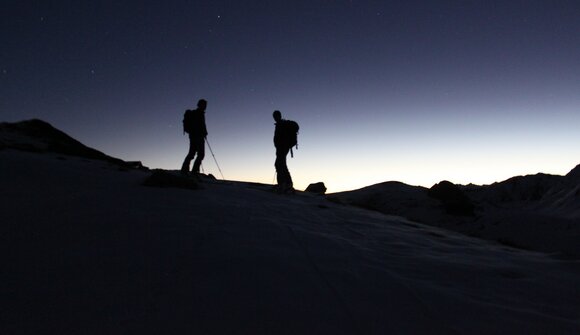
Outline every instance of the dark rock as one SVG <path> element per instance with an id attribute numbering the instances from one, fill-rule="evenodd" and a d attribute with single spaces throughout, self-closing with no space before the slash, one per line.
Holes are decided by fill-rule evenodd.
<path id="1" fill-rule="evenodd" d="M 474 216 L 474 206 L 472 202 L 458 186 L 448 181 L 443 181 L 437 184 L 436 184 L 428 190 L 428 196 L 440 200 L 448 214 L 455 215 Z"/>
<path id="2" fill-rule="evenodd" d="M 321 194 L 321 195 L 325 194 L 325 193 L 327 189 L 322 181 L 317 183 L 314 183 L 309 185 L 306 189 L 305 192 L 308 192 L 317 194 Z"/>
<path id="3" fill-rule="evenodd" d="M 191 177 L 187 175 L 180 175 L 161 170 L 155 170 L 143 183 L 143 185 L 153 187 L 164 187 L 181 188 L 194 190 L 199 189 L 199 185 L 196 180 Z"/>
<path id="4" fill-rule="evenodd" d="M 136 169 L 147 169 L 142 163 L 141 161 L 126 161 L 125 163 L 126 167 Z"/>

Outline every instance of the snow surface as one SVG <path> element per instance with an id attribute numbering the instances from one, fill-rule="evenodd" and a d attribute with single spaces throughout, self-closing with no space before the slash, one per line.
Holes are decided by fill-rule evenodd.
<path id="1" fill-rule="evenodd" d="M 48 153 L 34 153 L 5 149 L 0 151 L 0 225 L 3 250 L 0 322 L 0 334 L 502 334 L 580 334 L 580 262 L 512 248 L 368 210 L 333 203 L 322 197 L 301 193 L 291 196 L 269 193 L 266 185 L 224 181 L 206 181 L 199 190 L 145 187 L 141 184 L 152 172 L 122 168 L 112 162 Z"/>
<path id="2" fill-rule="evenodd" d="M 472 185 L 464 186 L 457 186 L 475 208 L 475 215 L 452 215 L 447 212 L 444 205 L 438 200 L 429 196 L 427 188 L 407 185 L 397 182 L 386 182 L 351 191 L 332 194 L 328 196 L 335 201 L 376 210 L 389 215 L 399 215 L 415 221 L 520 248 L 551 253 L 554 257 L 580 259 L 580 165 L 565 176 L 559 176 L 542 174 L 514 177 L 502 182 L 483 186 Z"/>

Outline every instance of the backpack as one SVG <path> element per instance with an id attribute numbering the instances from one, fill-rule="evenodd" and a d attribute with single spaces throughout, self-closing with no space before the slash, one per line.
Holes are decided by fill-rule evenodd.
<path id="1" fill-rule="evenodd" d="M 184 132 L 189 134 L 192 130 L 192 122 L 193 114 L 191 110 L 186 110 L 183 120 L 183 130 Z"/>
<path id="2" fill-rule="evenodd" d="M 299 126 L 297 122 L 290 120 L 283 120 L 282 127 L 282 135 L 285 143 L 290 147 L 291 153 L 291 157 L 293 157 L 293 154 L 292 147 L 296 146 L 297 149 L 298 147 L 297 136 L 299 132 Z"/>

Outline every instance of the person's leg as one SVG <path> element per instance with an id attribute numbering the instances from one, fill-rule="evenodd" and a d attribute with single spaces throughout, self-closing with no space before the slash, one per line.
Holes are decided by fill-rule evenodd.
<path id="1" fill-rule="evenodd" d="M 197 156 L 193 166 L 192 172 L 195 173 L 199 173 L 200 168 L 203 158 L 204 160 L 205 154 L 205 142 L 204 138 L 203 138 L 195 140 L 195 147 L 197 154 Z"/>
<path id="2" fill-rule="evenodd" d="M 189 173 L 189 169 L 191 161 L 194 158 L 195 154 L 195 146 L 193 141 L 191 137 L 189 139 L 189 150 L 187 155 L 182 165 L 181 172 L 184 173 Z"/>
<path id="3" fill-rule="evenodd" d="M 289 173 L 287 166 L 286 159 L 289 149 L 278 149 L 277 147 L 276 154 L 275 169 L 276 167 L 278 185 L 282 187 L 286 187 L 287 185 L 291 185 L 292 181 L 291 181 Z"/>
<path id="4" fill-rule="evenodd" d="M 292 189 L 293 189 L 293 181 L 289 171 L 287 167 L 286 166 L 286 170 L 287 176 L 286 176 L 288 187 Z"/>

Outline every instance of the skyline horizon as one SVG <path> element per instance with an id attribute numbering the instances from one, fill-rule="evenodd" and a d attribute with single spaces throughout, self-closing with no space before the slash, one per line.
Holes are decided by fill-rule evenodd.
<path id="1" fill-rule="evenodd" d="M 324 181 L 330 191 L 353 189 L 391 180 L 428 187 L 444 179 L 456 183 L 486 184 L 504 180 L 512 176 L 539 173 L 562 174 L 580 160 L 580 61 L 580 1 L 518 1 L 433 2 L 416 0 L 401 2 L 359 1 L 253 1 L 238 2 L 177 0 L 170 3 L 128 0 L 97 2 L 76 2 L 57 0 L 49 3 L 9 0 L 0 16 L 0 37 L 5 46 L 0 52 L 0 120 L 15 121 L 37 117 L 55 125 L 83 143 L 114 156 L 161 168 L 180 167 L 189 145 L 181 129 L 182 114 L 201 98 L 208 100 L 206 115 L 208 138 L 226 178 L 272 183 L 275 157 L 271 111 L 277 110 L 300 125 L 299 148 L 287 162 L 297 188 L 303 189 L 311 182 Z M 205 168 L 218 174 L 210 155 L 206 155 Z"/>
<path id="2" fill-rule="evenodd" d="M 509 174 L 501 177 L 498 179 L 488 182 L 479 183 L 471 181 L 458 182 L 453 178 L 444 178 L 425 184 L 421 184 L 395 179 L 388 179 L 367 184 L 359 184 L 353 188 L 335 188 L 329 187 L 328 183 L 324 180 L 312 181 L 305 183 L 301 179 L 299 183 L 304 186 L 296 187 L 300 190 L 304 190 L 310 184 L 323 181 L 328 189 L 327 193 L 336 193 L 356 190 L 379 184 L 391 182 L 398 182 L 413 186 L 429 188 L 442 181 L 449 181 L 455 184 L 466 186 L 470 185 L 481 186 L 491 185 L 495 183 L 500 183 L 515 177 L 543 174 L 562 176 L 566 175 L 580 165 L 580 161 L 569 168 L 558 171 L 546 171 L 531 167 L 527 172 Z M 128 159 L 122 156 L 118 156 L 100 148 L 94 147 L 71 135 L 67 131 L 62 129 L 57 125 L 39 118 L 32 118 L 32 119 L 13 121 L 0 120 L 0 123 L 16 123 L 30 121 L 34 119 L 49 123 L 52 127 L 65 133 L 73 139 L 90 148 L 101 152 L 111 157 L 120 159 L 127 162 L 137 161 L 142 163 L 144 167 L 153 170 L 157 169 L 178 171 L 180 167 L 173 164 L 169 164 L 165 166 L 152 166 L 142 159 Z M 207 174 L 211 174 L 218 179 L 222 179 L 218 170 L 213 156 L 206 144 L 206 150 L 205 169 L 202 165 L 203 173 Z M 264 178 L 228 178 L 226 175 L 225 180 L 244 182 L 255 182 L 267 184 L 274 184 L 276 180 L 268 181 Z M 207 169 L 207 165 L 210 165 L 210 170 Z M 291 162 L 290 156 L 287 161 Z M 217 164 L 219 162 L 216 154 Z"/>

